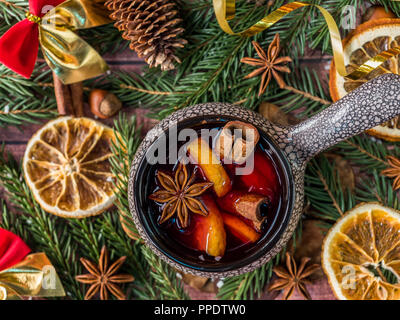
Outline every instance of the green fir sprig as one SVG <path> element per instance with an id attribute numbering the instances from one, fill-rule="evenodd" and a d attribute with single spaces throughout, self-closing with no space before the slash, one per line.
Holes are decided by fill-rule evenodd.
<path id="1" fill-rule="evenodd" d="M 157 295 L 152 298 L 173 299 L 189 299 L 183 288 L 182 283 L 178 277 L 176 271 L 158 258 L 150 249 L 141 242 L 140 237 L 132 219 L 129 209 L 128 196 L 128 188 L 129 166 L 133 159 L 133 157 L 139 144 L 139 132 L 137 129 L 135 116 L 128 120 L 125 116 L 122 116 L 116 121 L 114 126 L 116 131 L 117 141 L 113 146 L 113 152 L 114 156 L 111 160 L 112 169 L 117 178 L 116 185 L 118 189 L 117 196 L 117 206 L 121 221 L 132 238 L 136 239 L 137 250 L 144 255 L 137 263 L 142 262 L 146 269 L 143 270 L 143 276 L 150 274 L 150 281 L 154 282 L 158 290 Z M 124 241 L 114 242 L 119 245 L 119 249 L 123 251 L 124 245 Z"/>

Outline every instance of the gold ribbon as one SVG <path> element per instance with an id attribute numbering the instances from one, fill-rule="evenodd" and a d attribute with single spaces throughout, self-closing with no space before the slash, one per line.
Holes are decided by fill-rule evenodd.
<path id="1" fill-rule="evenodd" d="M 244 36 L 252 36 L 267 29 L 291 12 L 297 9 L 308 6 L 313 6 L 319 9 L 323 16 L 327 24 L 329 30 L 335 65 L 337 71 L 341 76 L 356 80 L 364 77 L 387 60 L 400 54 L 400 47 L 395 47 L 380 53 L 367 61 L 349 74 L 347 73 L 344 61 L 344 55 L 341 37 L 335 21 L 329 12 L 321 6 L 304 2 L 296 1 L 284 5 L 263 18 L 252 26 L 245 30 L 240 32 L 234 32 L 231 28 L 228 22 L 235 17 L 235 0 L 213 0 L 214 11 L 218 22 L 223 31 L 231 35 Z"/>
<path id="2" fill-rule="evenodd" d="M 39 27 L 39 39 L 44 57 L 47 63 L 60 79 L 63 83 L 68 84 L 77 82 L 97 76 L 108 70 L 107 64 L 95 50 L 86 42 L 77 35 L 74 31 L 103 25 L 112 22 L 108 17 L 108 13 L 103 4 L 105 0 L 67 0 L 45 14 L 38 23 Z"/>
<path id="3" fill-rule="evenodd" d="M 0 272 L 0 300 L 13 299 L 18 299 L 24 296 L 49 297 L 66 296 L 63 287 L 53 266 L 44 253 L 29 254 L 25 259 L 16 265 Z"/>

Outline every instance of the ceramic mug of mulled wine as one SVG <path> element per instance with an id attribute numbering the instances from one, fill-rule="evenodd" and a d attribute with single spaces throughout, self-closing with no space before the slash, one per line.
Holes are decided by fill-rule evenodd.
<path id="1" fill-rule="evenodd" d="M 179 270 L 206 277 L 221 277 L 232 276 L 251 271 L 267 262 L 283 249 L 295 230 L 303 210 L 304 173 L 307 162 L 315 155 L 340 141 L 383 123 L 400 114 L 400 75 L 385 74 L 366 83 L 320 113 L 297 125 L 290 127 L 284 127 L 271 123 L 259 114 L 235 105 L 223 103 L 212 103 L 200 104 L 177 111 L 156 125 L 146 136 L 139 147 L 131 166 L 129 185 L 129 203 L 134 222 L 145 243 L 162 259 Z M 258 134 L 258 139 L 252 154 L 251 170 L 238 175 L 237 169 L 244 166 L 220 159 L 207 166 L 201 164 L 200 157 L 211 158 L 216 152 L 216 143 L 226 125 L 234 121 L 255 128 Z M 203 156 L 193 152 L 193 141 L 204 145 Z M 180 164 L 183 156 L 197 160 L 192 163 Z M 208 140 L 203 137 L 204 131 L 217 133 Z M 255 215 L 260 223 L 255 224 Z M 174 201 L 181 196 L 181 202 Z"/>

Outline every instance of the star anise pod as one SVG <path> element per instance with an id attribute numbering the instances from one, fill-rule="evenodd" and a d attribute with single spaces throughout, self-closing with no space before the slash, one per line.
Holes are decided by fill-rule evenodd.
<path id="1" fill-rule="evenodd" d="M 171 218 L 176 213 L 182 228 L 186 228 L 188 225 L 189 219 L 189 211 L 205 216 L 209 213 L 204 206 L 196 197 L 202 194 L 213 185 L 213 183 L 205 182 L 193 184 L 195 177 L 195 173 L 194 171 L 189 179 L 186 166 L 180 162 L 173 178 L 162 171 L 157 171 L 157 178 L 159 182 L 164 189 L 158 190 L 149 196 L 150 199 L 160 203 L 166 203 L 163 209 L 159 223 L 161 224 Z"/>
<path id="2" fill-rule="evenodd" d="M 390 167 L 382 171 L 381 174 L 391 178 L 395 178 L 392 184 L 394 190 L 400 189 L 400 160 L 393 156 L 388 156 L 387 159 Z"/>
<path id="3" fill-rule="evenodd" d="M 79 275 L 75 277 L 77 281 L 86 284 L 91 284 L 85 295 L 85 300 L 90 300 L 96 293 L 100 292 L 100 300 L 108 300 L 109 292 L 120 300 L 125 300 L 125 295 L 117 284 L 130 282 L 134 281 L 134 276 L 127 274 L 116 274 L 126 259 L 126 256 L 121 257 L 110 266 L 109 267 L 108 253 L 106 247 L 103 246 L 97 266 L 89 260 L 82 258 L 80 260 L 89 273 L 83 275 Z"/>
<path id="4" fill-rule="evenodd" d="M 317 263 L 306 267 L 311 258 L 303 257 L 299 267 L 297 267 L 296 263 L 292 255 L 286 252 L 286 268 L 280 266 L 276 266 L 273 270 L 278 277 L 269 287 L 269 291 L 284 290 L 284 299 L 288 300 L 296 289 L 299 291 L 305 299 L 310 300 L 312 299 L 305 285 L 312 283 L 307 278 L 317 270 L 321 267 Z"/>
<path id="5" fill-rule="evenodd" d="M 278 57 L 281 49 L 280 46 L 280 38 L 278 33 L 277 33 L 268 48 L 267 55 L 265 52 L 257 42 L 253 41 L 252 43 L 260 59 L 247 57 L 241 59 L 241 62 L 254 66 L 259 68 L 255 70 L 246 76 L 245 75 L 245 79 L 251 78 L 262 74 L 261 78 L 261 82 L 258 95 L 261 96 L 265 91 L 272 77 L 274 77 L 281 89 L 285 87 L 285 83 L 279 72 L 284 72 L 289 73 L 291 72 L 289 68 L 282 65 L 293 61 L 290 57 L 286 56 L 282 57 Z"/>

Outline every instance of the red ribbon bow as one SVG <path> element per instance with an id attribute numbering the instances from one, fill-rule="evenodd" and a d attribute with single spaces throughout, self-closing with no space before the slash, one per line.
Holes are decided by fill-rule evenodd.
<path id="1" fill-rule="evenodd" d="M 7 269 L 15 265 L 20 262 L 30 253 L 30 249 L 20 237 L 9 231 L 0 228 L 0 271 Z"/>
<path id="2" fill-rule="evenodd" d="M 17 73 L 27 78 L 31 76 L 37 59 L 39 44 L 39 30 L 38 23 L 26 18 L 9 29 L 0 39 L 0 62 Z M 42 17 L 48 12 L 42 9 L 50 9 L 64 2 L 66 0 L 29 0 L 30 17 Z"/>

